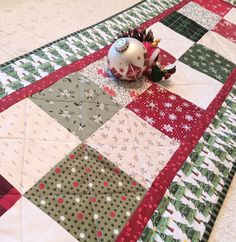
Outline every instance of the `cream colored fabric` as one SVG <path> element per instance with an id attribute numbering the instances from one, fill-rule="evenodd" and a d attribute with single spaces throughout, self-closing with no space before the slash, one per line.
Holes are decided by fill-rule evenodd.
<path id="1" fill-rule="evenodd" d="M 48 115 L 34 103 L 30 99 L 26 98 L 14 105 L 0 114 L 0 135 L 1 139 L 0 146 L 0 166 L 1 174 L 14 186 L 22 193 L 26 192 L 31 187 L 45 174 L 60 160 L 63 158 L 75 147 L 82 142 L 73 135 L 65 128 Z"/>

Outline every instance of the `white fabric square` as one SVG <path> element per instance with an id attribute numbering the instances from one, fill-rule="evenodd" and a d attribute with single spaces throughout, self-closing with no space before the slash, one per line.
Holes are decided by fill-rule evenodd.
<path id="1" fill-rule="evenodd" d="M 174 31 L 162 24 L 158 22 L 149 27 L 150 30 L 151 28 L 155 37 L 155 38 L 159 38 L 162 40 L 161 41 L 158 46 L 168 52 L 172 55 L 177 59 L 189 49 L 193 44 L 193 42 L 182 35 Z"/>
<path id="2" fill-rule="evenodd" d="M 1 227 L 0 240 L 2 242 L 55 242 L 76 242 L 77 240 L 69 233 L 55 221 L 29 201 L 23 197 L 15 203 L 13 207 L 9 209 L 6 213 L 1 216 L 0 221 L 0 229 Z M 34 223 L 37 219 L 37 225 Z"/>
<path id="3" fill-rule="evenodd" d="M 236 45 L 224 37 L 219 34 L 212 31 L 210 31 L 204 35 L 198 42 L 198 43 L 203 45 L 221 55 L 225 58 L 234 63 L 235 65 L 236 63 Z"/>
<path id="4" fill-rule="evenodd" d="M 29 99 L 25 99 L 11 107 L 0 114 L 0 136 L 1 140 L 0 145 L 0 162 L 1 174 L 14 186 L 22 193 L 26 192 L 31 187 L 57 163 L 77 145 L 82 142 L 78 138 L 74 136 L 62 126 L 54 120 L 47 114 Z"/>
<path id="5" fill-rule="evenodd" d="M 144 187 L 149 188 L 154 180 L 161 170 L 169 160 L 179 145 L 179 143 L 171 139 L 150 125 L 131 111 L 124 108 L 117 112 L 114 116 L 101 127 L 91 136 L 85 141 L 90 145 L 107 157 L 110 161 L 114 163 L 132 177 L 142 184 Z"/>
<path id="6" fill-rule="evenodd" d="M 198 106 L 204 109 L 206 109 L 217 94 L 223 85 L 218 81 L 207 75 L 198 71 L 183 63 L 179 61 L 176 61 L 176 73 L 172 76 L 170 80 L 160 82 L 161 85 L 170 91 L 177 94 Z"/>
<path id="7" fill-rule="evenodd" d="M 224 17 L 224 19 L 236 25 L 236 8 L 231 8 L 231 9 Z"/>
<path id="8" fill-rule="evenodd" d="M 178 10 L 178 12 L 182 14 L 191 19 L 200 25 L 209 30 L 211 29 L 220 21 L 221 17 L 218 15 L 202 7 L 198 4 L 193 2 L 189 2 L 189 3 L 185 5 L 185 6 Z"/>

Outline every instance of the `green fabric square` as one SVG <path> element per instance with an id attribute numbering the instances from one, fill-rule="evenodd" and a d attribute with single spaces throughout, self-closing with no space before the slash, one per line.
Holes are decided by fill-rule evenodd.
<path id="1" fill-rule="evenodd" d="M 178 12 L 174 12 L 162 20 L 161 19 L 161 23 L 162 23 L 171 29 L 182 35 L 195 42 L 197 42 L 204 34 L 208 32 L 209 31 L 194 21 L 185 16 Z"/>
<path id="2" fill-rule="evenodd" d="M 126 174 L 94 149 L 84 144 L 77 146 L 77 147 L 53 168 L 27 192 L 23 195 L 47 214 L 80 241 L 115 241 L 116 237 L 122 229 L 142 199 L 146 192 L 145 188 Z"/>
<path id="3" fill-rule="evenodd" d="M 73 73 L 64 78 L 48 88 L 32 96 L 31 99 L 34 102 L 46 112 L 83 141 L 87 138 L 102 125 L 108 120 L 122 107 L 115 103 L 114 103 L 113 99 L 109 96 L 98 86 L 79 73 Z"/>
<path id="4" fill-rule="evenodd" d="M 231 72 L 235 66 L 234 64 L 215 52 L 202 45 L 198 44 L 194 44 L 192 47 L 179 58 L 180 61 L 188 65 L 197 70 L 206 74 L 223 83 L 224 83 Z"/>

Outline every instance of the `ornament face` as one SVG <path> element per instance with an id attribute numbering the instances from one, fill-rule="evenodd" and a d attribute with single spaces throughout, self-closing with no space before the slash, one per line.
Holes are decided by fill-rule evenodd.
<path id="1" fill-rule="evenodd" d="M 121 38 L 116 41 L 111 47 L 109 50 L 107 58 L 108 58 L 108 62 L 109 68 L 113 75 L 117 78 L 123 80 L 134 80 L 141 76 L 144 71 L 147 67 L 148 60 L 147 56 L 147 52 L 146 49 L 142 43 L 136 39 L 128 37 L 124 38 Z"/>

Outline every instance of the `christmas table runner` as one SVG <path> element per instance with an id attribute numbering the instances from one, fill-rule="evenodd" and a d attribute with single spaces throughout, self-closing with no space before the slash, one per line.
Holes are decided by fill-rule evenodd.
<path id="1" fill-rule="evenodd" d="M 0 65 L 0 241 L 8 242 L 45 241 L 71 242 L 80 241 L 117 241 L 121 242 L 140 241 L 207 241 L 236 169 L 236 35 L 236 23 L 234 1 L 173 0 L 169 1 L 144 0 L 134 5 L 128 9 L 85 29 L 71 34 L 15 59 Z M 121 31 L 139 26 L 152 29 L 155 36 L 161 39 L 160 46 L 164 65 L 175 62 L 176 72 L 171 79 L 154 83 L 144 75 L 134 82 L 115 80 L 107 74 L 107 63 L 106 56 L 111 43 Z"/>

